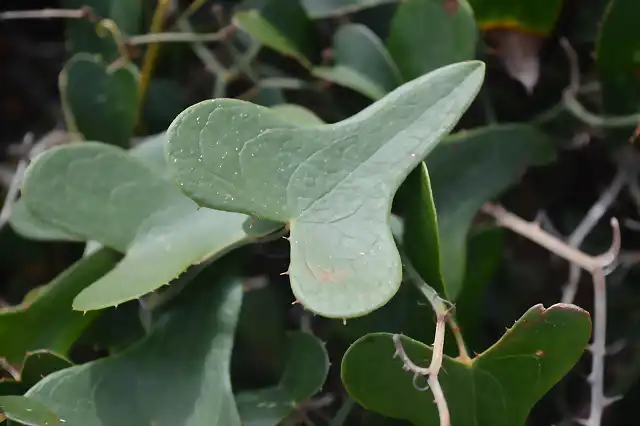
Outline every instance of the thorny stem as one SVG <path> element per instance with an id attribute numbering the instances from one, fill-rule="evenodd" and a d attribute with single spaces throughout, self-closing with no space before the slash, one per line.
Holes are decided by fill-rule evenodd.
<path id="1" fill-rule="evenodd" d="M 35 19 L 53 19 L 57 18 L 62 19 L 89 19 L 91 20 L 95 18 L 91 8 L 87 7 L 76 9 L 48 9 L 30 10 L 10 11 L 0 12 L 0 20 L 12 20 Z"/>
<path id="2" fill-rule="evenodd" d="M 617 258 L 620 248 L 620 230 L 617 220 L 612 219 L 613 239 L 611 247 L 605 254 L 595 257 L 589 256 L 547 233 L 535 224 L 526 221 L 514 215 L 498 205 L 486 204 L 481 210 L 494 217 L 499 225 L 509 229 L 535 242 L 568 261 L 578 265 L 592 274 L 594 289 L 594 321 L 593 342 L 591 346 L 592 358 L 592 370 L 589 381 L 591 388 L 591 406 L 589 418 L 581 423 L 590 426 L 600 426 L 601 422 L 602 412 L 608 401 L 604 394 L 604 359 L 606 355 L 606 324 L 607 316 L 605 268 Z"/>
<path id="3" fill-rule="evenodd" d="M 546 249 L 570 262 L 574 263 L 590 273 L 601 270 L 614 262 L 620 250 L 620 230 L 618 221 L 612 217 L 611 224 L 613 231 L 613 238 L 611 247 L 608 251 L 598 256 L 590 256 L 573 247 L 556 237 L 545 232 L 538 224 L 526 221 L 515 215 L 509 212 L 501 206 L 490 203 L 486 203 L 481 210 L 485 213 L 494 217 L 498 225 L 511 230 L 535 242 Z"/>
<path id="4" fill-rule="evenodd" d="M 400 334 L 393 335 L 393 340 L 395 348 L 395 352 L 394 356 L 398 356 L 403 363 L 403 369 L 414 373 L 414 386 L 416 386 L 416 379 L 421 376 L 427 376 L 428 387 L 431 389 L 438 410 L 440 421 L 440 426 L 450 426 L 450 414 L 444 393 L 438 379 L 438 375 L 442 365 L 445 333 L 446 315 L 438 315 L 435 334 L 434 342 L 432 350 L 432 357 L 431 362 L 428 368 L 420 367 L 413 362 L 406 353 L 402 344 Z"/>
<path id="5" fill-rule="evenodd" d="M 618 196 L 627 181 L 627 177 L 625 172 L 620 169 L 609 186 L 602 194 L 595 204 L 591 207 L 583 219 L 568 238 L 567 243 L 572 247 L 579 248 L 583 241 L 603 216 Z M 576 295 L 581 273 L 580 266 L 574 263 L 570 263 L 569 276 L 567 283 L 563 287 L 561 299 L 563 303 L 572 303 Z"/>
<path id="6" fill-rule="evenodd" d="M 577 96 L 580 89 L 580 75 L 578 55 L 570 44 L 566 38 L 561 38 L 560 43 L 569 61 L 570 69 L 570 83 L 563 93 L 563 100 L 565 108 L 577 118 L 589 125 L 593 127 L 609 128 L 626 127 L 635 126 L 640 120 L 640 115 L 635 114 L 624 116 L 600 116 L 590 112 L 577 100 Z"/>
<path id="7" fill-rule="evenodd" d="M 590 414 L 586 424 L 588 426 L 600 426 L 603 409 L 606 407 L 606 398 L 604 394 L 604 361 L 606 354 L 606 335 L 607 313 L 606 283 L 604 274 L 601 270 L 592 272 L 594 291 L 594 319 L 593 342 L 591 346 L 592 358 L 592 369 L 589 380 L 591 387 L 591 401 Z"/>

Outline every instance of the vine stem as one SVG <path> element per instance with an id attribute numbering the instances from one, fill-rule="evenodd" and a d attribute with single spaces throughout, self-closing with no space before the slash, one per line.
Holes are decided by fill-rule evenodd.
<path id="1" fill-rule="evenodd" d="M 402 344 L 400 335 L 396 334 L 392 337 L 395 348 L 394 358 L 397 355 L 403 363 L 403 368 L 414 373 L 414 386 L 415 384 L 415 379 L 420 376 L 427 376 L 428 387 L 431 389 L 438 411 L 440 420 L 440 426 L 451 426 L 450 414 L 444 393 L 438 379 L 439 372 L 442 366 L 445 334 L 446 329 L 445 327 L 448 314 L 443 315 L 439 314 L 437 319 L 435 335 L 432 351 L 432 357 L 431 362 L 428 368 L 418 366 L 408 356 Z"/>
<path id="2" fill-rule="evenodd" d="M 589 256 L 554 236 L 547 233 L 537 224 L 528 222 L 509 212 L 501 206 L 488 203 L 481 208 L 483 212 L 494 217 L 498 225 L 511 230 L 527 238 L 559 256 L 591 273 L 594 287 L 594 318 L 593 337 L 591 346 L 592 360 L 592 369 L 589 381 L 591 389 L 591 403 L 589 419 L 579 421 L 586 426 L 600 426 L 603 410 L 610 400 L 604 395 L 604 359 L 606 355 L 606 333 L 607 313 L 605 268 L 614 262 L 619 254 L 621 242 L 620 229 L 618 222 L 614 217 L 611 221 L 613 233 L 612 244 L 608 251 L 599 256 Z"/>

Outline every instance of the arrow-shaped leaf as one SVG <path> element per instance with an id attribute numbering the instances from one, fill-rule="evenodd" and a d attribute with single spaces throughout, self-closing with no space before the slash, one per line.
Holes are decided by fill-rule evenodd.
<path id="1" fill-rule="evenodd" d="M 223 266 L 207 270 L 176 298 L 154 327 L 146 339 L 117 355 L 60 371 L 48 376 L 29 391 L 26 396 L 49 407 L 58 414 L 66 426 L 117 426 L 130 425 L 181 426 L 240 426 L 241 423 L 231 391 L 229 368 L 237 318 L 240 310 L 242 295 L 241 282 L 232 273 L 229 262 L 222 262 Z"/>
<path id="2" fill-rule="evenodd" d="M 270 222 L 256 221 L 244 215 L 200 208 L 162 175 L 121 149 L 92 141 L 49 150 L 37 158 L 27 170 L 23 190 L 23 199 L 29 209 L 39 219 L 73 235 L 97 242 L 126 254 L 123 260 L 108 274 L 81 292 L 74 301 L 74 309 L 86 311 L 112 306 L 134 299 L 167 284 L 190 266 L 221 255 L 233 248 L 278 229 L 281 225 Z"/>
<path id="3" fill-rule="evenodd" d="M 523 426 L 532 407 L 546 392 L 568 372 L 581 356 L 590 338 L 591 324 L 588 313 L 573 305 L 557 304 L 545 310 L 540 304 L 529 309 L 497 343 L 469 363 L 464 363 L 445 356 L 439 377 L 451 415 L 451 426 Z M 390 334 L 378 333 L 368 335 L 355 342 L 345 354 L 342 364 L 342 379 L 350 394 L 365 407 L 389 417 L 408 420 L 417 426 L 431 426 L 438 423 L 438 412 L 431 393 L 417 390 L 413 383 L 413 374 L 404 370 L 401 360 L 394 356 L 395 348 Z M 409 357 L 419 364 L 427 363 L 432 357 L 432 349 L 418 341 L 403 337 L 402 343 Z"/>
<path id="4" fill-rule="evenodd" d="M 454 125 L 474 98 L 483 80 L 484 68 L 482 62 L 472 61 L 442 68 L 402 86 L 360 113 L 337 124 L 298 128 L 266 108 L 238 100 L 221 99 L 202 102 L 187 109 L 176 118 L 168 131 L 167 155 L 173 175 L 187 194 L 202 205 L 222 210 L 249 213 L 257 217 L 290 223 L 291 263 L 289 270 L 292 288 L 297 297 L 308 309 L 328 317 L 351 317 L 363 315 L 386 303 L 397 291 L 401 278 L 401 264 L 389 227 L 389 216 L 392 198 L 405 177 Z"/>

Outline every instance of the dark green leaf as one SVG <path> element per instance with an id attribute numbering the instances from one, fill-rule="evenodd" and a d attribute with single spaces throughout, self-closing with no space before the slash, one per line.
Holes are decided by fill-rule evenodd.
<path id="1" fill-rule="evenodd" d="M 176 180 L 187 194 L 202 205 L 222 210 L 244 212 L 260 217 L 289 223 L 291 248 L 290 278 L 294 294 L 309 309 L 326 317 L 351 317 L 363 315 L 383 305 L 396 293 L 401 279 L 401 263 L 389 227 L 391 201 L 398 187 L 409 173 L 454 125 L 474 98 L 483 80 L 484 68 L 482 62 L 472 61 L 445 67 L 404 85 L 355 116 L 336 124 L 308 127 L 297 127 L 266 108 L 238 100 L 222 99 L 201 102 L 185 110 L 170 126 L 167 150 L 169 165 Z"/>
<path id="2" fill-rule="evenodd" d="M 403 189 L 404 200 L 406 205 L 404 214 L 405 218 L 403 231 L 402 241 L 406 254 L 412 266 L 424 281 L 443 297 L 448 298 L 447 290 L 442 273 L 440 254 L 440 245 L 438 233 L 438 224 L 428 171 L 426 166 L 423 162 L 406 180 Z"/>
<path id="3" fill-rule="evenodd" d="M 222 261 L 220 267 L 208 269 L 184 290 L 161 317 L 146 339 L 117 355 L 54 373 L 40 382 L 28 392 L 27 396 L 53 408 L 65 422 L 65 426 L 125 426 L 130 425 L 179 426 L 240 426 L 241 424 L 231 391 L 229 367 L 237 318 L 240 310 L 242 295 L 241 282 L 233 273 L 230 263 Z"/>
<path id="4" fill-rule="evenodd" d="M 19 373 L 19 377 L 12 379 L 5 378 L 0 381 L 0 395 L 22 395 L 42 379 L 48 375 L 60 370 L 72 366 L 72 364 L 68 359 L 48 350 L 37 350 L 39 351 L 28 352 L 22 364 L 22 368 Z"/>
<path id="5" fill-rule="evenodd" d="M 242 392 L 236 398 L 241 418 L 244 426 L 276 426 L 296 409 L 299 404 L 316 394 L 325 382 L 329 367 L 329 360 L 323 343 L 315 337 L 309 334 L 301 332 L 290 333 L 288 344 L 289 350 L 285 371 L 279 384 L 271 388 Z"/>
<path id="6" fill-rule="evenodd" d="M 293 57 L 306 67 L 311 67 L 310 57 L 313 53 L 313 25 L 306 15 L 298 0 L 267 0 L 265 6 L 260 10 L 255 9 L 236 13 L 234 17 L 234 22 L 258 41 L 286 56 Z"/>
<path id="7" fill-rule="evenodd" d="M 457 133 L 447 138 L 427 157 L 426 162 L 429 171 L 438 220 L 438 225 L 440 244 L 441 266 L 445 280 L 448 296 L 454 301 L 461 290 L 465 272 L 467 234 L 474 216 L 483 204 L 498 195 L 515 182 L 526 170 L 529 166 L 542 164 L 554 160 L 555 152 L 552 142 L 535 127 L 523 124 L 497 125 Z"/>
<path id="8" fill-rule="evenodd" d="M 392 20 L 387 45 L 390 53 L 405 79 L 410 80 L 440 67 L 457 62 L 471 59 L 475 57 L 477 31 L 472 11 L 465 0 L 457 0 L 458 6 L 457 11 L 452 13 L 447 11 L 445 1 L 441 0 L 408 0 L 401 2 Z"/>
<path id="9" fill-rule="evenodd" d="M 334 82 L 359 92 L 375 100 L 382 98 L 402 83 L 402 77 L 388 51 L 378 36 L 366 26 L 359 24 L 349 24 L 340 28 L 336 33 L 333 40 L 333 53 L 335 65 L 331 67 L 317 67 L 313 69 L 313 74 L 320 78 Z"/>
<path id="10" fill-rule="evenodd" d="M 338 16 L 359 11 L 368 8 L 377 6 L 383 4 L 396 2 L 400 0 L 302 0 L 302 3 L 309 16 L 316 19 Z"/>
<path id="11" fill-rule="evenodd" d="M 136 158 L 117 147 L 93 142 L 87 142 L 52 149 L 39 156 L 28 169 L 25 177 L 23 198 L 31 212 L 41 220 L 48 222 L 65 231 L 100 243 L 127 255 L 112 271 L 80 293 L 74 301 L 74 309 L 85 311 L 112 306 L 137 298 L 167 284 L 191 266 L 216 257 L 233 248 L 270 233 L 283 225 L 270 222 L 254 221 L 245 215 L 200 208 L 169 181 Z"/>
<path id="12" fill-rule="evenodd" d="M 45 405 L 26 397 L 20 396 L 0 396 L 0 422 L 3 417 L 24 425 L 33 426 L 53 426 L 62 424 L 61 419 Z"/>
<path id="13" fill-rule="evenodd" d="M 640 33 L 637 28 L 640 14 L 640 2 L 633 0 L 612 0 L 605 13 L 596 44 L 596 61 L 603 85 L 604 101 L 607 112 L 621 114 L 636 113 L 640 108 Z"/>
<path id="14" fill-rule="evenodd" d="M 123 147 L 129 147 L 132 135 L 136 112 L 139 100 L 138 85 L 138 70 L 134 64 L 127 62 L 115 65 L 106 63 L 98 56 L 81 53 L 76 55 L 70 60 L 62 71 L 60 77 L 60 88 L 67 124 L 71 131 L 80 133 L 85 140 L 96 140 Z"/>
<path id="15" fill-rule="evenodd" d="M 583 352 L 590 338 L 591 324 L 588 313 L 573 305 L 557 304 L 545 310 L 540 304 L 529 309 L 497 343 L 467 364 L 445 356 L 439 377 L 451 415 L 451 426 L 522 426 L 535 403 L 572 368 Z M 394 356 L 395 350 L 391 334 L 375 333 L 364 337 L 353 344 L 344 356 L 342 364 L 342 379 L 349 393 L 364 407 L 389 417 L 410 420 L 415 426 L 432 426 L 438 423 L 438 413 L 431 391 L 417 391 L 413 383 L 413 373 L 403 370 L 402 361 Z M 431 347 L 403 336 L 402 343 L 409 357 L 420 365 L 427 365 L 432 355 Z"/>
<path id="16" fill-rule="evenodd" d="M 0 357 L 5 357 L 10 364 L 21 364 L 27 352 L 43 349 L 50 350 L 64 355 L 75 341 L 99 313 L 95 312 L 84 314 L 72 310 L 72 301 L 83 289 L 101 277 L 117 264 L 118 255 L 106 249 L 97 252 L 78 261 L 49 284 L 32 303 L 0 310 Z"/>
<path id="17" fill-rule="evenodd" d="M 561 0 L 468 0 L 473 9 L 477 21 L 480 28 L 484 30 L 501 29 L 509 29 L 538 34 L 539 35 L 548 35 L 553 29 L 560 13 L 563 1 Z"/>

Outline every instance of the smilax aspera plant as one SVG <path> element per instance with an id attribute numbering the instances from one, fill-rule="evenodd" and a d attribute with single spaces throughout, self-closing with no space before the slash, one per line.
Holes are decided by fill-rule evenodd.
<path id="1" fill-rule="evenodd" d="M 472 359 L 468 354 L 454 303 L 460 292 L 460 283 L 448 283 L 445 243 L 457 235 L 465 236 L 471 219 L 485 200 L 455 207 L 444 214 L 435 210 L 447 197 L 432 190 L 429 170 L 448 168 L 447 155 L 485 138 L 481 131 L 461 140 L 447 136 L 475 98 L 484 80 L 485 65 L 478 61 L 463 61 L 437 68 L 397 87 L 351 118 L 328 125 L 243 100 L 220 98 L 199 102 L 180 113 L 164 133 L 129 150 L 92 140 L 50 149 L 35 158 L 26 171 L 20 201 L 15 207 L 13 227 L 37 239 L 92 242 L 91 250 L 31 303 L 0 314 L 0 340 L 8 335 L 11 321 L 28 324 L 46 316 L 53 321 L 72 321 L 83 330 L 107 308 L 139 301 L 145 337 L 105 358 L 74 366 L 66 358 L 73 339 L 64 333 L 28 328 L 2 354 L 17 370 L 13 379 L 0 382 L 15 389 L 0 396 L 3 416 L 13 422 L 35 425 L 102 426 L 180 425 L 199 426 L 275 426 L 304 415 L 305 406 L 326 382 L 329 366 L 326 346 L 312 334 L 296 331 L 283 334 L 284 365 L 277 371 L 275 385 L 238 390 L 230 384 L 235 337 L 242 343 L 244 303 L 250 305 L 252 289 L 241 273 L 243 246 L 286 238 L 290 245 L 288 276 L 297 304 L 318 316 L 343 320 L 371 316 L 408 291 L 427 300 L 435 313 L 435 324 L 427 314 L 421 327 L 433 333 L 433 346 L 397 333 L 371 332 L 352 342 L 341 362 L 341 379 L 351 398 L 370 411 L 419 426 L 522 426 L 535 403 L 568 372 L 584 351 L 592 332 L 589 313 L 571 304 L 531 307 L 496 344 Z M 500 129 L 522 143 L 513 153 L 514 167 L 546 161 L 545 141 L 529 128 L 512 125 Z M 59 316 L 54 297 L 74 306 L 73 319 Z M 505 227 L 517 227 L 500 213 L 485 207 Z M 448 178 L 452 183 L 474 168 L 473 163 Z M 411 206 L 395 214 L 395 202 Z M 42 380 L 27 381 L 40 373 Z M 497 192 L 490 184 L 483 191 Z M 49 352 L 38 353 L 44 343 Z M 452 342 L 456 355 L 446 348 Z M 495 148 L 502 153 L 514 148 Z"/>

